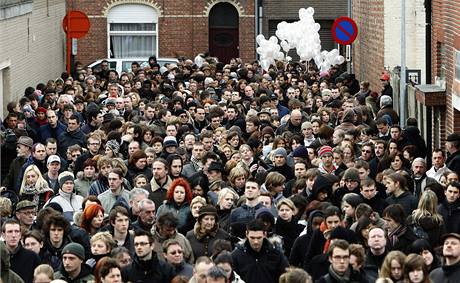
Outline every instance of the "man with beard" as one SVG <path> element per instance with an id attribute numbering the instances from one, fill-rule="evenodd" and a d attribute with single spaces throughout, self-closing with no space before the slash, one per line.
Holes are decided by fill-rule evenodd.
<path id="1" fill-rule="evenodd" d="M 445 260 L 444 265 L 434 270 L 430 273 L 430 279 L 434 282 L 460 282 L 460 235 L 455 233 L 452 233 L 444 235 L 443 240 L 443 256 Z"/>
<path id="2" fill-rule="evenodd" d="M 86 137 L 80 129 L 80 118 L 74 114 L 69 118 L 68 123 L 67 130 L 61 134 L 58 138 L 59 152 L 60 156 L 66 156 L 68 146 L 79 144 L 82 147 L 86 147 Z"/>
<path id="3" fill-rule="evenodd" d="M 30 137 L 20 136 L 17 142 L 16 148 L 17 156 L 10 165 L 8 174 L 3 181 L 3 185 L 6 189 L 11 190 L 16 190 L 16 192 L 19 192 L 19 187 L 23 179 L 19 180 L 18 176 L 21 172 L 22 167 L 26 161 L 31 155 L 31 150 L 33 145 L 33 141 Z"/>
<path id="4" fill-rule="evenodd" d="M 150 181 L 149 198 L 155 202 L 155 207 L 159 207 L 163 202 L 166 198 L 166 194 L 169 187 L 172 182 L 172 180 L 168 173 L 168 165 L 166 160 L 162 158 L 158 158 L 153 162 L 152 169 L 154 178 Z"/>
<path id="5" fill-rule="evenodd" d="M 283 148 L 278 148 L 274 151 L 273 155 L 274 159 L 273 164 L 274 162 L 274 167 L 269 170 L 269 172 L 277 172 L 281 174 L 286 177 L 287 181 L 292 179 L 296 177 L 295 176 L 293 170 L 287 163 L 287 153 L 285 149 Z"/>
<path id="6" fill-rule="evenodd" d="M 413 189 L 414 195 L 417 199 L 418 200 L 423 192 L 425 191 L 425 187 L 436 183 L 436 180 L 427 176 L 426 173 L 427 169 L 426 165 L 426 161 L 422 158 L 418 157 L 412 163 L 412 170 L 413 174 L 412 177 L 414 181 L 414 187 Z"/>
<path id="7" fill-rule="evenodd" d="M 57 140 L 57 139 L 60 135 L 66 131 L 66 127 L 62 122 L 58 121 L 58 118 L 55 111 L 53 110 L 48 110 L 46 113 L 48 124 L 41 126 L 39 130 L 40 142 L 45 143 L 48 138 L 53 138 Z"/>

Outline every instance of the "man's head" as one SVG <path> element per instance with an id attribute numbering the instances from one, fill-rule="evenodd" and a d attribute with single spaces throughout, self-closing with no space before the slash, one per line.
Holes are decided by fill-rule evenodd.
<path id="1" fill-rule="evenodd" d="M 77 243 L 70 243 L 65 246 L 61 253 L 62 257 L 62 263 L 65 270 L 69 275 L 74 276 L 78 275 L 79 274 L 81 269 L 81 265 L 85 259 L 85 251 L 82 245 L 81 245 Z"/>
<path id="2" fill-rule="evenodd" d="M 375 142 L 375 146 L 374 151 L 376 156 L 379 158 L 383 157 L 385 153 L 386 148 L 386 144 L 385 141 L 380 140 Z"/>
<path id="3" fill-rule="evenodd" d="M 15 250 L 18 246 L 21 239 L 21 230 L 20 225 L 18 221 L 14 219 L 8 219 L 3 223 L 2 228 L 2 236 L 4 240 L 7 247 L 10 251 Z"/>
<path id="4" fill-rule="evenodd" d="M 41 161 L 45 160 L 46 156 L 46 150 L 44 145 L 40 143 L 36 143 L 32 148 L 32 154 L 34 158 Z"/>
<path id="5" fill-rule="evenodd" d="M 455 133 L 448 135 L 446 141 L 446 148 L 449 153 L 452 154 L 456 152 L 460 149 L 460 135 L 456 133 Z"/>
<path id="6" fill-rule="evenodd" d="M 117 232 L 122 234 L 127 232 L 129 227 L 129 214 L 127 209 L 121 206 L 116 206 L 110 211 L 109 216 L 109 221 L 114 230 L 118 231 Z"/>
<path id="7" fill-rule="evenodd" d="M 290 122 L 295 126 L 300 126 L 302 122 L 302 112 L 301 114 L 300 110 L 293 110 L 290 117 Z"/>
<path id="8" fill-rule="evenodd" d="M 439 149 L 435 149 L 433 152 L 432 157 L 432 162 L 434 167 L 440 169 L 438 168 L 442 168 L 444 166 L 445 158 L 445 154 L 443 150 Z"/>
<path id="9" fill-rule="evenodd" d="M 460 183 L 455 181 L 450 183 L 449 184 L 445 190 L 445 194 L 447 202 L 449 203 L 453 203 L 457 201 L 459 199 L 460 195 Z"/>
<path id="10" fill-rule="evenodd" d="M 246 237 L 251 247 L 254 251 L 259 252 L 262 248 L 264 240 L 266 237 L 265 224 L 259 219 L 255 220 L 253 220 L 247 224 L 246 229 Z"/>
<path id="11" fill-rule="evenodd" d="M 460 235 L 455 233 L 451 233 L 443 236 L 444 241 L 443 248 L 443 255 L 446 260 L 446 265 L 451 265 L 456 264 L 459 260 L 460 262 Z"/>
<path id="12" fill-rule="evenodd" d="M 28 200 L 24 200 L 19 202 L 16 206 L 16 211 L 15 215 L 18 221 L 23 225 L 28 226 L 32 225 L 34 221 L 34 217 L 35 217 L 37 212 L 35 203 L 32 202 Z"/>
<path id="13" fill-rule="evenodd" d="M 139 202 L 139 218 L 141 222 L 149 225 L 153 225 L 155 221 L 155 204 L 152 200 L 148 199 L 144 199 Z"/>
<path id="14" fill-rule="evenodd" d="M 120 168 L 115 168 L 108 174 L 108 178 L 109 186 L 112 191 L 116 191 L 121 189 L 122 188 L 123 180 L 123 173 Z"/>
<path id="15" fill-rule="evenodd" d="M 67 129 L 69 132 L 73 132 L 79 129 L 80 127 L 80 119 L 77 115 L 73 114 L 72 114 L 68 120 L 67 126 L 68 125 Z"/>
<path id="16" fill-rule="evenodd" d="M 420 158 L 415 158 L 413 162 L 412 163 L 412 169 L 414 176 L 414 177 L 419 178 L 423 176 L 426 172 L 426 163 L 424 159 L 419 157 Z"/>
<path id="17" fill-rule="evenodd" d="M 251 201 L 257 199 L 260 194 L 260 187 L 258 183 L 254 180 L 248 180 L 245 185 L 245 193 L 246 199 Z"/>
<path id="18" fill-rule="evenodd" d="M 212 261 L 207 257 L 203 256 L 201 257 L 200 257 L 196 260 L 195 265 L 193 269 L 193 276 L 195 279 L 197 283 L 207 283 L 206 276 L 208 272 L 214 265 Z"/>
<path id="19" fill-rule="evenodd" d="M 161 214 L 158 218 L 155 225 L 158 233 L 162 238 L 164 238 L 168 239 L 176 235 L 176 229 L 178 225 L 178 219 L 174 214 L 170 212 L 166 212 L 166 213 Z"/>
<path id="20" fill-rule="evenodd" d="M 136 255 L 138 256 L 140 260 L 146 260 L 150 258 L 152 256 L 154 239 L 150 232 L 145 231 L 141 229 L 141 230 L 136 231 L 134 237 L 134 246 Z"/>
<path id="21" fill-rule="evenodd" d="M 334 239 L 329 247 L 328 252 L 329 261 L 333 270 L 340 276 L 344 275 L 347 271 L 349 267 L 350 259 L 349 245 L 347 241 L 339 239 Z"/>
<path id="22" fill-rule="evenodd" d="M 228 282 L 226 273 L 222 268 L 217 266 L 212 266 L 208 271 L 206 275 L 206 283 L 226 283 Z"/>
<path id="23" fill-rule="evenodd" d="M 368 239 L 368 244 L 372 252 L 382 252 L 384 251 L 386 246 L 386 242 L 385 233 L 383 229 L 376 227 L 372 228 L 369 232 Z"/>
<path id="24" fill-rule="evenodd" d="M 153 162 L 152 169 L 154 177 L 157 182 L 159 181 L 163 182 L 167 177 L 168 173 L 168 168 L 167 161 L 163 159 L 158 158 Z"/>

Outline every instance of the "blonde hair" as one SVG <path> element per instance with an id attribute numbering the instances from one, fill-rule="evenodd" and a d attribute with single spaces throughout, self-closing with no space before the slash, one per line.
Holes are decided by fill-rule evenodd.
<path id="1" fill-rule="evenodd" d="M 12 210 L 12 204 L 11 200 L 5 197 L 0 197 L 0 216 L 3 217 L 7 217 L 11 216 Z"/>
<path id="2" fill-rule="evenodd" d="M 386 255 L 381 267 L 381 269 L 379 273 L 379 277 L 384 277 L 391 278 L 391 263 L 394 259 L 395 260 L 401 265 L 401 268 L 403 268 L 406 256 L 405 254 L 400 251 L 395 250 L 390 252 Z"/>
<path id="3" fill-rule="evenodd" d="M 38 192 L 42 192 L 50 188 L 47 182 L 43 177 L 38 167 L 37 166 L 32 164 L 27 167 L 24 172 L 22 181 L 19 194 L 22 195 L 24 190 L 26 186 L 26 176 L 30 171 L 34 171 L 37 175 L 38 177 L 37 181 L 34 186 L 37 190 Z"/>
<path id="4" fill-rule="evenodd" d="M 35 277 L 43 273 L 47 275 L 49 279 L 54 280 L 54 271 L 52 267 L 50 265 L 46 264 L 39 264 L 34 270 L 33 276 Z"/>
<path id="5" fill-rule="evenodd" d="M 442 223 L 444 218 L 440 215 L 437 210 L 438 200 L 436 194 L 430 190 L 425 190 L 422 194 L 418 203 L 418 207 L 412 212 L 412 216 L 415 222 L 419 223 L 420 220 L 425 217 L 430 217 L 438 223 Z"/>
<path id="6" fill-rule="evenodd" d="M 239 196 L 233 189 L 229 188 L 224 188 L 218 192 L 218 198 L 217 205 L 219 205 L 223 199 L 224 199 L 227 194 L 231 194 L 233 198 L 233 202 L 236 203 L 237 199 L 238 201 Z"/>
<path id="7" fill-rule="evenodd" d="M 99 232 L 91 236 L 90 243 L 92 244 L 100 240 L 105 243 L 106 246 L 109 251 L 111 251 L 116 245 L 116 243 L 111 234 L 107 231 L 103 232 Z"/>
<path id="8" fill-rule="evenodd" d="M 294 213 L 295 215 L 297 212 L 297 208 L 292 200 L 288 199 L 289 198 L 285 198 L 281 200 L 277 203 L 277 210 L 279 210 L 283 204 L 289 207 Z"/>
<path id="9" fill-rule="evenodd" d="M 192 206 L 197 203 L 201 203 L 204 207 L 206 204 L 206 199 L 200 196 L 197 196 L 193 198 L 190 204 L 190 207 L 194 207 Z"/>
<path id="10" fill-rule="evenodd" d="M 283 185 L 286 181 L 286 177 L 281 174 L 277 172 L 271 172 L 266 176 L 265 187 L 266 187 L 268 191 L 272 191 L 273 188 L 277 186 Z"/>

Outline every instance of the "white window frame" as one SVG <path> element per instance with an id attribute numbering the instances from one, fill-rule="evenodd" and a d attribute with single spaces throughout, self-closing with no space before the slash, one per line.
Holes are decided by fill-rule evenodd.
<path id="1" fill-rule="evenodd" d="M 454 53 L 454 79 L 458 82 L 460 82 L 460 52 L 459 50 L 455 50 Z"/>
<path id="2" fill-rule="evenodd" d="M 158 28 L 158 24 L 159 12 L 150 6 L 139 4 L 122 4 L 114 7 L 111 9 L 120 9 L 124 8 L 133 9 L 146 9 L 150 10 L 149 12 L 154 14 L 147 17 L 136 17 L 132 17 L 121 19 L 115 19 L 111 18 L 110 10 L 107 19 L 107 58 L 111 58 L 111 51 L 110 47 L 112 35 L 136 35 L 155 36 L 155 48 L 154 52 L 157 58 L 159 53 L 158 54 L 159 49 Z M 111 31 L 109 25 L 113 23 L 121 24 L 140 23 L 147 23 L 154 24 L 154 31 Z M 142 11 L 146 14 L 149 13 L 146 11 Z"/>

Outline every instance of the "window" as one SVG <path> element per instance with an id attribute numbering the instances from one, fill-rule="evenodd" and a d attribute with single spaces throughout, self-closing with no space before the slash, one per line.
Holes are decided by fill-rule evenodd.
<path id="1" fill-rule="evenodd" d="M 151 7 L 144 5 L 130 5 L 120 5 L 116 6 L 109 11 L 108 20 L 108 30 L 109 34 L 108 43 L 108 52 L 110 58 L 121 58 L 148 57 L 157 54 L 158 45 L 157 30 L 158 16 L 156 11 Z"/>

